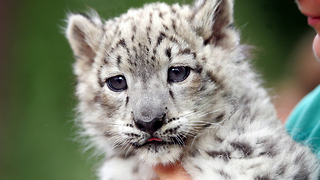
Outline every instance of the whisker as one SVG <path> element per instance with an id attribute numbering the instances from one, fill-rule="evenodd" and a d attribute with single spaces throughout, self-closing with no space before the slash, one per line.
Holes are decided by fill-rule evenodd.
<path id="1" fill-rule="evenodd" d="M 182 146 L 183 144 L 182 140 L 181 140 L 179 135 L 177 135 L 174 137 L 177 141 L 179 146 Z"/>
<path id="2" fill-rule="evenodd" d="M 129 143 L 128 142 L 129 147 L 127 151 L 126 152 L 125 157 L 127 157 L 127 155 L 132 147 L 133 146 Z"/>

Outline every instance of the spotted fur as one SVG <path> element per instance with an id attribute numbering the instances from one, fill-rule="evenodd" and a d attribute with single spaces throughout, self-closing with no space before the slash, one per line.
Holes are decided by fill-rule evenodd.
<path id="1" fill-rule="evenodd" d="M 179 161 L 189 175 L 194 179 L 244 179 L 248 180 L 269 179 L 316 179 L 319 175 L 319 164 L 315 155 L 307 148 L 293 141 L 283 128 L 276 115 L 275 110 L 266 91 L 260 84 L 259 80 L 247 61 L 247 47 L 241 44 L 238 30 L 233 27 L 233 0 L 198 0 L 192 5 L 168 5 L 164 3 L 147 4 L 143 8 L 130 10 L 119 17 L 104 22 L 95 12 L 88 16 L 77 14 L 69 14 L 66 34 L 76 59 L 74 69 L 77 79 L 76 95 L 79 99 L 78 109 L 79 113 L 78 122 L 82 130 L 82 134 L 89 137 L 90 142 L 105 155 L 105 160 L 98 172 L 99 178 L 103 180 L 116 179 L 157 179 L 156 175 L 152 169 L 152 165 L 174 163 Z"/>

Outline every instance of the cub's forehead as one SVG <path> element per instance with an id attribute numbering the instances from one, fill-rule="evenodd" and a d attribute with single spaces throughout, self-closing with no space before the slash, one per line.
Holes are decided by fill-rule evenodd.
<path id="1" fill-rule="evenodd" d="M 180 7 L 178 4 L 170 6 L 163 3 L 153 3 L 145 6 L 139 9 L 131 9 L 126 13 L 117 18 L 107 21 L 105 25 L 106 35 L 109 42 L 107 44 L 106 61 L 112 62 L 112 64 L 132 72 L 139 72 L 140 75 L 152 74 L 154 70 L 157 71 L 155 67 L 162 67 L 168 64 L 176 64 L 183 65 L 189 60 L 191 61 L 195 59 L 195 41 L 189 37 L 196 37 L 188 22 L 188 19 L 190 12 L 189 6 Z"/>
<path id="2" fill-rule="evenodd" d="M 187 18 L 191 15 L 189 6 L 184 6 L 182 7 L 177 4 L 170 6 L 164 3 L 154 3 L 146 5 L 142 8 L 136 9 L 131 9 L 126 13 L 116 18 L 110 20 L 106 22 L 105 27 L 106 32 L 108 39 L 112 41 L 112 45 L 116 46 L 115 38 L 129 40 L 133 41 L 137 41 L 141 44 L 153 45 L 153 40 L 158 40 L 152 38 L 158 38 L 161 34 L 165 34 L 168 36 L 178 35 L 179 34 L 183 36 L 192 31 L 189 26 Z"/>

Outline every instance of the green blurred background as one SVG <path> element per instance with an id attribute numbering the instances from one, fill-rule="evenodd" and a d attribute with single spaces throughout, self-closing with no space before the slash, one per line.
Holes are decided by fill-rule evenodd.
<path id="1" fill-rule="evenodd" d="M 91 157 L 89 153 L 83 153 L 81 145 L 74 140 L 76 129 L 73 124 L 74 114 L 73 109 L 76 103 L 73 93 L 75 81 L 72 72 L 73 55 L 63 34 L 61 27 L 65 26 L 64 18 L 67 12 L 82 12 L 91 8 L 96 9 L 103 18 L 115 17 L 125 12 L 130 7 L 139 7 L 143 4 L 151 1 L 141 0 L 56 0 L 52 1 L 28 0 L 0 0 L 0 7 L 0 180 L 66 180 L 95 179 L 94 172 L 95 167 L 94 162 L 99 158 Z M 285 74 L 292 61 L 291 54 L 296 44 L 303 34 L 312 29 L 306 25 L 306 18 L 300 14 L 293 0 L 235 0 L 235 24 L 242 32 L 243 42 L 255 46 L 253 62 L 266 81 L 266 87 L 273 87 Z M 191 0 L 181 1 L 171 0 L 167 3 L 181 2 L 190 4 Z"/>

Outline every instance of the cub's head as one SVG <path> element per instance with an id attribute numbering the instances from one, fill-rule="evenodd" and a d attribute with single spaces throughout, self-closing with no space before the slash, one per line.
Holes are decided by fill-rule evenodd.
<path id="1" fill-rule="evenodd" d="M 135 154 L 142 160 L 152 164 L 173 162 L 178 159 L 187 146 L 191 146 L 193 139 L 207 129 L 225 119 L 232 110 L 229 105 L 224 77 L 228 74 L 227 68 L 242 58 L 238 51 L 239 41 L 238 33 L 233 29 L 232 7 L 234 3 L 230 0 L 199 0 L 192 6 L 180 6 L 176 4 L 171 6 L 161 3 L 147 5 L 140 9 L 132 9 L 118 18 L 103 21 L 95 14 L 88 16 L 73 14 L 69 15 L 66 34 L 76 59 L 74 70 L 78 81 L 76 93 L 79 99 L 78 109 L 80 122 L 86 134 L 92 137 L 94 144 L 107 151 L 113 149 L 115 153 Z"/>

